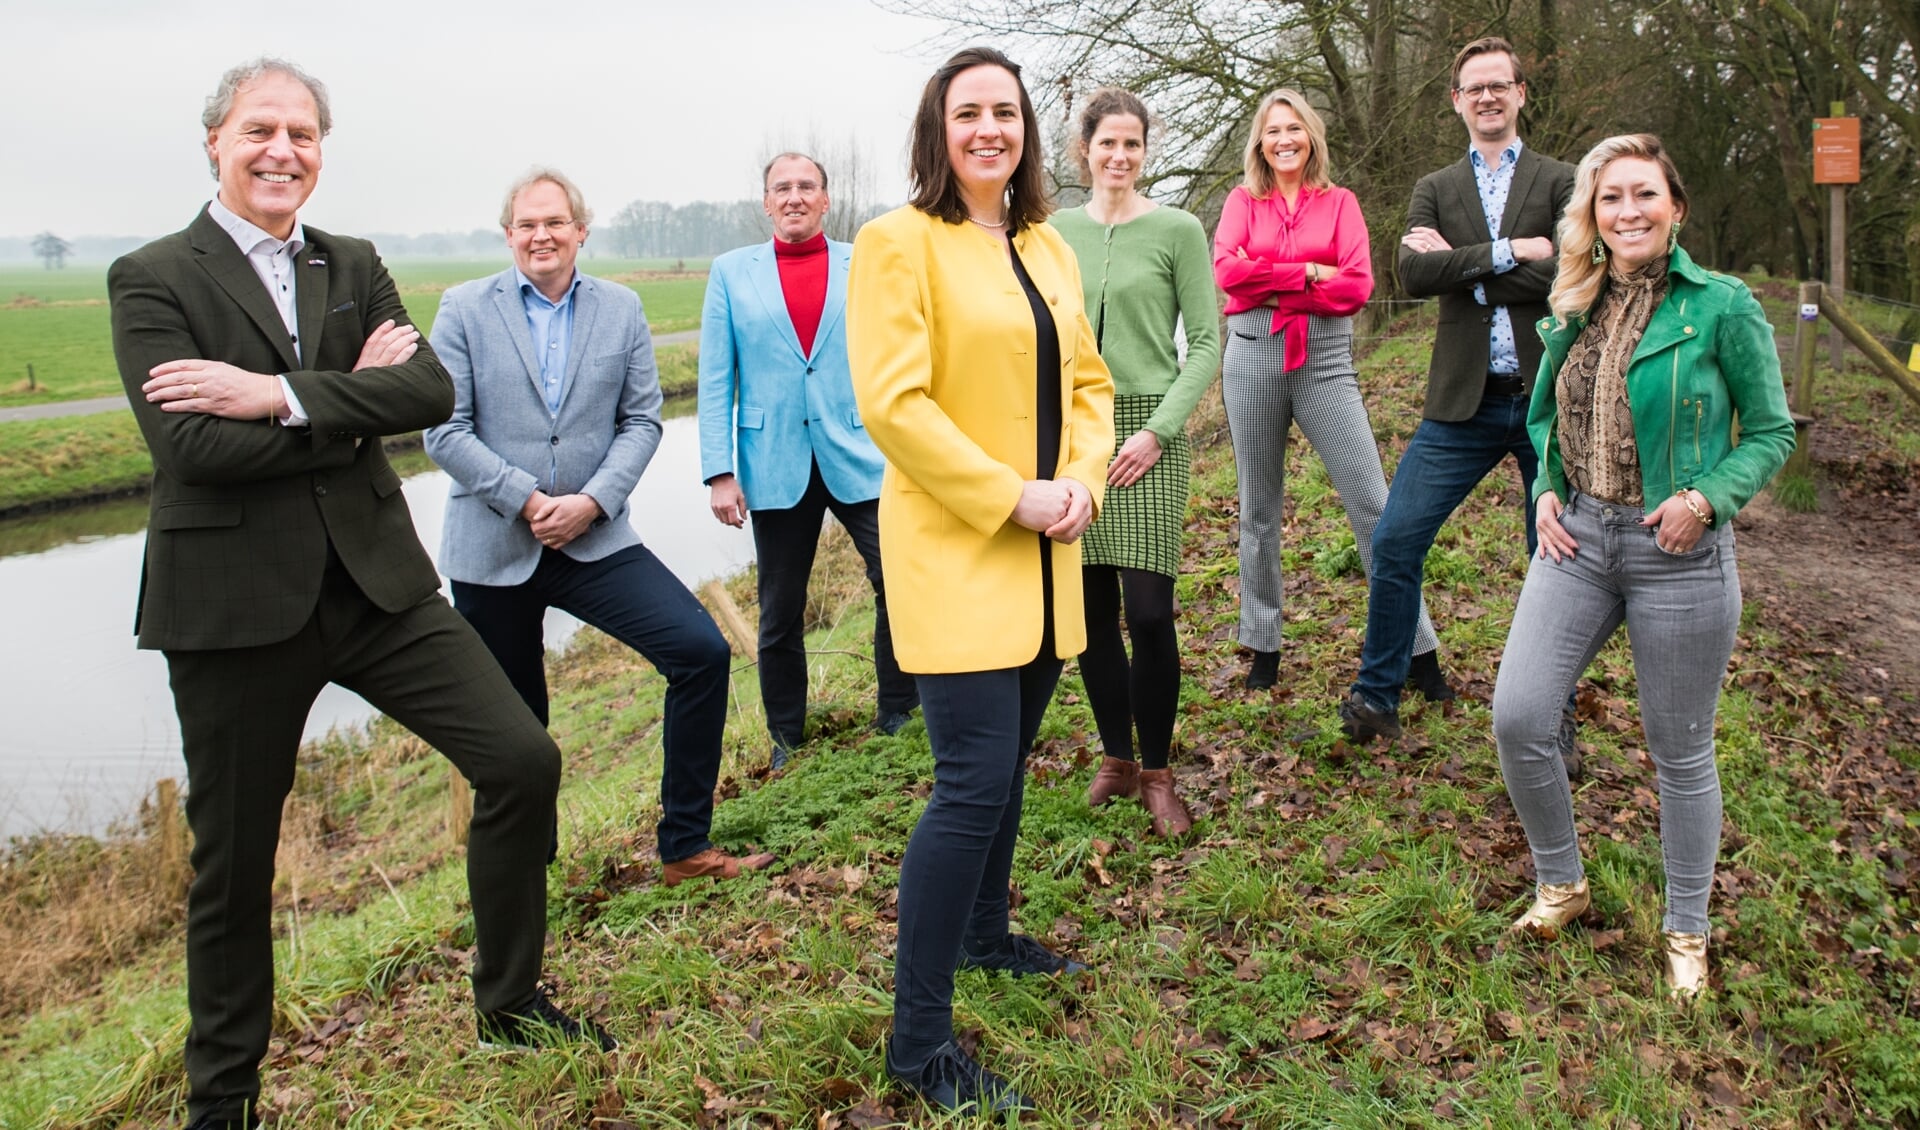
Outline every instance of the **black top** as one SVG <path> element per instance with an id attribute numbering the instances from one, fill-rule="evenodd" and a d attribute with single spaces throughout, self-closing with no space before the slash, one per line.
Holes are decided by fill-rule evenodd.
<path id="1" fill-rule="evenodd" d="M 1036 441 L 1036 478 L 1053 479 L 1060 461 L 1060 437 L 1064 422 L 1061 404 L 1061 359 L 1059 338 L 1047 301 L 1038 291 L 1010 242 L 1009 249 L 1015 274 L 1028 300 L 1035 321 L 1036 399 L 1035 413 Z M 1053 582 L 1049 539 L 1042 533 L 1039 538 L 1043 603 L 1043 632 L 1037 659 L 1051 658 L 1056 650 L 1053 623 Z"/>

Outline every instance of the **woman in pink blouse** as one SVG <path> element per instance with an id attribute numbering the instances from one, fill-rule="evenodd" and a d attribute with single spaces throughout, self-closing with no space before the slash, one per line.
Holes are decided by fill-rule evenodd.
<path id="1" fill-rule="evenodd" d="M 1237 463 L 1240 506 L 1240 642 L 1255 654 L 1245 685 L 1258 689 L 1275 685 L 1282 632 L 1281 531 L 1286 440 L 1294 421 L 1321 458 L 1346 509 L 1363 568 L 1371 570 L 1371 538 L 1388 490 L 1351 356 L 1352 318 L 1373 292 L 1369 236 L 1354 193 L 1330 184 L 1324 121 L 1300 93 L 1281 88 L 1261 100 L 1245 152 L 1245 182 L 1228 196 L 1214 240 L 1214 277 L 1228 297 L 1222 388 Z M 1415 652 L 1438 647 L 1423 605 L 1419 620 Z"/>

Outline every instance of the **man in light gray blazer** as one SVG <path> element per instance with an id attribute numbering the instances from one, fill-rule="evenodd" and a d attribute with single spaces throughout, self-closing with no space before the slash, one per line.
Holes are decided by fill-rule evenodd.
<path id="1" fill-rule="evenodd" d="M 534 169 L 510 188 L 500 217 L 515 265 L 498 275 L 450 288 L 443 297 L 430 340 L 455 381 L 455 408 L 449 421 L 426 432 L 427 453 L 453 477 L 439 565 L 452 582 L 453 601 L 492 651 L 520 695 L 543 724 L 549 721 L 542 626 L 547 607 L 558 607 L 635 649 L 666 676 L 658 847 L 667 886 L 695 877 L 727 878 L 771 864 L 770 854 L 735 857 L 708 841 L 727 702 L 730 651 L 701 604 L 644 545 L 630 524 L 628 500 L 661 438 L 660 392 L 650 334 L 638 296 L 626 287 L 581 275 L 574 266 L 592 218 L 576 185 L 553 169 Z"/>

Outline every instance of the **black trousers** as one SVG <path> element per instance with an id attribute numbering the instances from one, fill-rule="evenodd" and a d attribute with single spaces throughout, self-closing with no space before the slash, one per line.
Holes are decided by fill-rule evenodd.
<path id="1" fill-rule="evenodd" d="M 751 516 L 756 552 L 760 615 L 758 645 L 760 685 L 768 729 L 775 741 L 790 749 L 802 743 L 806 709 L 807 679 L 804 614 L 809 580 L 825 513 L 830 510 L 848 532 L 862 558 L 875 601 L 874 652 L 878 686 L 878 715 L 908 713 L 919 701 L 913 679 L 900 670 L 894 654 L 881 568 L 877 501 L 843 502 L 831 495 L 815 462 L 812 467 L 809 484 L 801 499 L 791 508 L 753 511 Z"/>
<path id="2" fill-rule="evenodd" d="M 531 1000 L 540 971 L 546 916 L 545 858 L 560 775 L 560 753 L 470 627 L 438 595 L 396 615 L 372 605 L 338 564 L 328 570 L 316 610 L 305 628 L 288 640 L 258 647 L 166 652 L 188 774 L 187 816 L 194 835 L 187 926 L 188 1001 L 191 1021 L 185 1052 L 191 1114 L 239 1118 L 258 1101 L 258 1065 L 267 1048 L 273 1004 L 271 898 L 283 803 L 291 787 L 302 730 L 314 698 L 328 681 L 351 689 L 442 752 L 470 782 L 476 794 L 466 861 L 479 951 L 472 974 L 476 1006 L 483 1011 L 520 1007 Z"/>
<path id="3" fill-rule="evenodd" d="M 518 693 L 544 726 L 548 718 L 543 621 L 547 607 L 559 608 L 615 638 L 647 659 L 668 681 L 662 724 L 661 817 L 656 834 L 662 862 L 681 861 L 707 848 L 722 745 L 729 681 L 730 648 L 704 607 L 648 549 L 636 544 L 597 561 L 581 562 L 548 548 L 528 581 L 512 587 L 452 582 L 454 603 L 486 643 Z"/>
<path id="4" fill-rule="evenodd" d="M 953 979 L 963 940 L 978 950 L 990 949 L 1009 929 L 1009 884 L 1023 801 L 1026 759 L 1063 667 L 1050 648 L 1021 668 L 916 677 L 935 766 L 933 792 L 912 834 L 902 862 L 898 906 L 893 1045 L 895 1063 L 917 1065 L 952 1036 Z"/>

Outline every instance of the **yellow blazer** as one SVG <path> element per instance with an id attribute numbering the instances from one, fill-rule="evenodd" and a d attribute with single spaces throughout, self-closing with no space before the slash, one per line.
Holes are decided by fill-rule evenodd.
<path id="1" fill-rule="evenodd" d="M 905 206 L 864 225 L 855 241 L 847 305 L 848 350 L 856 399 L 867 431 L 887 460 L 879 502 L 883 570 L 894 645 L 902 669 L 926 675 L 1019 667 L 1037 657 L 1043 633 L 1040 535 L 1010 521 L 1024 483 L 1028 479 L 1074 478 L 1088 487 L 1098 513 L 1114 443 L 1113 385 L 1084 312 L 1077 259 L 1050 225 L 1034 225 L 1013 238 L 1018 255 L 1053 314 L 1062 363 L 1060 461 L 1056 468 L 1036 468 L 1036 337 L 1032 311 L 999 238 L 971 224 L 954 225 Z M 1052 616 L 1057 655 L 1070 658 L 1085 648 L 1079 546 L 1048 542 L 1053 574 Z"/>

